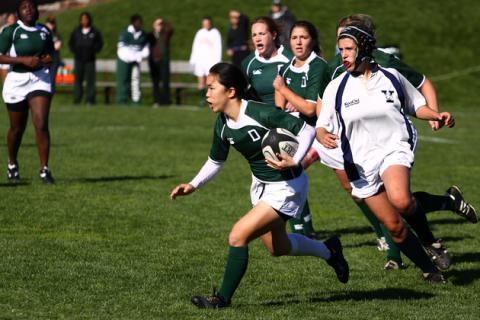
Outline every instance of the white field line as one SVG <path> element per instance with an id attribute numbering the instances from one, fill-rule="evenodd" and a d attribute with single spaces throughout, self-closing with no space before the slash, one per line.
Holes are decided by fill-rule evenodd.
<path id="1" fill-rule="evenodd" d="M 209 107 L 201 107 L 193 105 L 170 105 L 172 106 L 160 107 L 156 109 L 160 111 L 163 109 L 175 109 L 193 111 L 199 111 L 203 109 L 207 109 Z M 49 112 L 60 113 L 84 112 L 85 108 L 80 107 L 58 108 L 53 107 Z M 100 105 L 99 108 L 103 109 L 104 108 L 126 108 L 124 107 L 118 107 L 114 105 Z M 92 107 L 94 108 L 90 108 L 93 110 L 98 107 Z"/>
<path id="2" fill-rule="evenodd" d="M 442 138 L 438 137 L 426 136 L 419 135 L 418 138 L 419 140 L 429 142 L 444 144 L 456 144 L 460 143 L 459 141 L 451 139 Z"/>
<path id="3" fill-rule="evenodd" d="M 441 75 L 429 77 L 429 79 L 435 82 L 449 80 L 458 77 L 466 75 L 477 72 L 480 72 L 480 66 L 476 66 L 472 67 L 466 68 L 465 69 L 448 73 Z"/>
<path id="4" fill-rule="evenodd" d="M 138 130 L 142 131 L 146 129 L 144 125 L 138 126 L 120 125 L 116 126 L 114 125 L 110 125 L 108 126 L 96 126 L 91 129 L 96 130 L 106 130 L 111 131 L 130 130 Z"/>

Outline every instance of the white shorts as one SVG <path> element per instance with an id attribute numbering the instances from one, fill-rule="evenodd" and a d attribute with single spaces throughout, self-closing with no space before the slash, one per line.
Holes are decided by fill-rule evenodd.
<path id="1" fill-rule="evenodd" d="M 382 175 L 388 167 L 395 165 L 399 165 L 411 168 L 414 161 L 414 153 L 409 150 L 398 150 L 391 153 L 384 157 L 384 159 L 377 164 L 376 168 L 368 173 L 360 172 L 360 179 L 354 181 L 350 183 L 352 187 L 352 195 L 362 199 L 370 197 L 376 194 L 383 185 Z"/>
<path id="2" fill-rule="evenodd" d="M 10 65 L 8 64 L 0 64 L 0 69 L 4 70 L 8 70 L 10 69 Z"/>
<path id="3" fill-rule="evenodd" d="M 298 217 L 302 212 L 307 199 L 308 185 L 308 178 L 303 171 L 299 177 L 287 181 L 271 182 L 262 182 L 252 175 L 251 194 L 250 192 L 252 206 L 255 206 L 258 202 L 262 201 L 283 214 L 292 217 Z"/>
<path id="4" fill-rule="evenodd" d="M 34 72 L 28 72 L 22 73 L 10 71 L 7 75 L 3 88 L 2 96 L 5 103 L 12 104 L 18 103 L 24 101 L 29 93 L 35 91 L 40 91 L 51 92 L 51 80 L 48 69 L 45 68 Z"/>
<path id="5" fill-rule="evenodd" d="M 311 148 L 315 149 L 319 156 L 319 161 L 326 166 L 333 169 L 344 170 L 343 153 L 340 145 L 334 149 L 330 149 L 326 148 L 315 138 Z"/>
<path id="6" fill-rule="evenodd" d="M 208 76 L 210 68 L 216 63 L 207 63 L 203 62 L 205 63 L 196 63 L 194 66 L 194 75 L 198 77 Z"/>

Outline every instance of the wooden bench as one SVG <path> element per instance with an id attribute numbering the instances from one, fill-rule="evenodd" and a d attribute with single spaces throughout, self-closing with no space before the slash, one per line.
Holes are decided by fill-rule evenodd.
<path id="1" fill-rule="evenodd" d="M 183 75 L 192 75 L 193 71 L 192 67 L 187 61 L 177 60 L 170 61 L 170 71 L 171 77 L 170 88 L 174 90 L 174 97 L 176 105 L 180 105 L 182 100 L 182 94 L 184 89 L 197 89 L 197 84 L 193 82 L 173 81 Z M 96 68 L 97 76 L 96 87 L 103 90 L 106 105 L 110 103 L 110 97 L 114 94 L 116 86 L 116 82 L 111 80 L 107 80 L 107 75 L 114 75 L 116 72 L 116 59 L 96 59 Z M 148 61 L 142 61 L 140 69 L 142 74 L 148 74 L 149 70 Z M 143 88 L 152 88 L 152 83 L 150 79 L 147 81 L 141 81 L 140 86 Z M 73 67 L 73 59 L 66 58 L 62 60 L 64 63 Z M 72 87 L 72 84 L 63 84 L 57 84 L 57 88 L 67 88 Z"/>

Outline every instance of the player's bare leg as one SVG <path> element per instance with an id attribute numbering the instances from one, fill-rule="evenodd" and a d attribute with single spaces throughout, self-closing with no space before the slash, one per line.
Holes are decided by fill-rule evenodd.
<path id="1" fill-rule="evenodd" d="M 9 118 L 10 122 L 10 126 L 7 135 L 8 156 L 9 156 L 7 172 L 8 176 L 8 180 L 13 183 L 17 183 L 20 182 L 20 174 L 18 162 L 17 158 L 23 135 L 25 131 L 27 123 L 28 117 L 28 110 L 23 112 L 8 111 Z"/>
<path id="2" fill-rule="evenodd" d="M 206 103 L 205 97 L 206 93 L 206 76 L 200 76 L 198 77 L 197 78 L 197 86 L 199 93 L 199 102 L 201 106 L 205 105 Z"/>
<path id="3" fill-rule="evenodd" d="M 28 119 L 28 111 L 24 112 L 17 112 L 9 111 L 8 113 L 10 122 L 10 126 L 7 135 L 7 141 L 9 160 L 9 164 L 17 164 L 17 158 L 23 135 L 25 131 Z"/>
<path id="4" fill-rule="evenodd" d="M 367 205 L 359 198 L 352 196 L 352 198 L 372 226 L 375 233 L 377 235 L 378 249 L 387 251 L 387 262 L 385 266 L 386 270 L 404 268 L 404 267 L 399 248 L 395 244 L 388 230 L 371 211 Z M 333 169 L 341 185 L 347 193 L 351 195 L 352 191 L 351 185 L 345 170 Z"/>
<path id="5" fill-rule="evenodd" d="M 439 196 L 433 195 L 423 192 L 417 192 L 412 195 L 410 191 L 410 169 L 404 166 L 396 165 L 386 169 L 382 177 L 391 203 L 401 212 L 406 220 L 418 236 L 430 256 L 435 263 L 441 270 L 445 270 L 449 268 L 451 263 L 451 258 L 447 250 L 442 244 L 441 240 L 435 238 L 429 226 L 426 216 L 426 212 L 437 211 L 443 209 L 450 203 L 447 196 Z"/>
<path id="6" fill-rule="evenodd" d="M 406 227 L 400 214 L 394 206 L 390 202 L 386 193 L 383 189 L 375 195 L 364 200 L 377 217 L 386 227 L 389 231 L 393 240 L 404 254 L 421 269 L 426 280 L 435 283 L 444 283 L 445 281 L 443 276 L 429 258 L 425 252 L 418 238 L 410 231 Z"/>
<path id="7" fill-rule="evenodd" d="M 31 108 L 32 120 L 35 130 L 35 135 L 40 161 L 40 178 L 46 183 L 53 183 L 54 181 L 48 166 L 50 147 L 50 143 L 49 120 L 48 121 L 50 106 L 50 98 L 45 96 L 35 96 L 29 100 L 30 108 Z"/>

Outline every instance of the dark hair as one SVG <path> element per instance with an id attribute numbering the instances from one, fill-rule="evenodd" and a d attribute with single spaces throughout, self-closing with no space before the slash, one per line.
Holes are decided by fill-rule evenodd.
<path id="1" fill-rule="evenodd" d="M 83 11 L 85 12 L 81 12 L 79 16 L 80 19 L 84 16 L 88 18 L 89 22 L 90 27 L 91 26 L 93 22 L 93 20 L 91 14 L 89 12 Z"/>
<path id="2" fill-rule="evenodd" d="M 254 19 L 251 25 L 253 26 L 254 24 L 258 23 L 262 23 L 266 25 L 268 30 L 271 34 L 275 34 L 275 38 L 274 41 L 276 48 L 280 48 L 280 41 L 279 37 L 280 35 L 280 31 L 278 26 L 274 21 L 272 18 L 265 16 L 261 16 Z"/>
<path id="3" fill-rule="evenodd" d="M 20 10 L 20 6 L 21 6 L 23 2 L 29 2 L 33 4 L 35 8 L 35 12 L 34 19 L 36 22 L 39 18 L 39 14 L 38 5 L 36 1 L 34 0 L 20 0 L 18 4 L 16 13 L 19 20 L 21 20 Z"/>
<path id="4" fill-rule="evenodd" d="M 321 54 L 321 50 L 320 45 L 318 32 L 316 28 L 311 22 L 303 20 L 302 20 L 294 23 L 294 24 L 290 30 L 289 35 L 289 39 L 291 36 L 292 32 L 294 28 L 304 28 L 312 39 L 312 45 L 311 47 L 312 51 L 319 55 Z"/>
<path id="5" fill-rule="evenodd" d="M 143 21 L 142 17 L 138 14 L 135 14 L 131 16 L 130 19 L 130 23 L 132 24 L 138 21 Z"/>
<path id="6" fill-rule="evenodd" d="M 210 68 L 209 73 L 218 77 L 218 82 L 227 88 L 234 88 L 236 93 L 236 98 L 241 99 L 261 101 L 258 95 L 253 87 L 249 83 L 243 71 L 238 67 L 230 63 L 221 62 L 216 64 Z"/>
<path id="7" fill-rule="evenodd" d="M 353 14 L 348 16 L 347 16 L 340 19 L 337 25 L 336 31 L 337 29 L 341 27 L 345 27 L 351 25 L 362 25 L 364 26 L 371 31 L 372 35 L 375 36 L 376 27 L 374 23 L 373 19 L 370 15 L 364 14 Z"/>
<path id="8" fill-rule="evenodd" d="M 213 24 L 213 20 L 211 16 L 205 16 L 201 19 L 203 20 L 207 20 L 210 21 L 211 24 Z"/>

